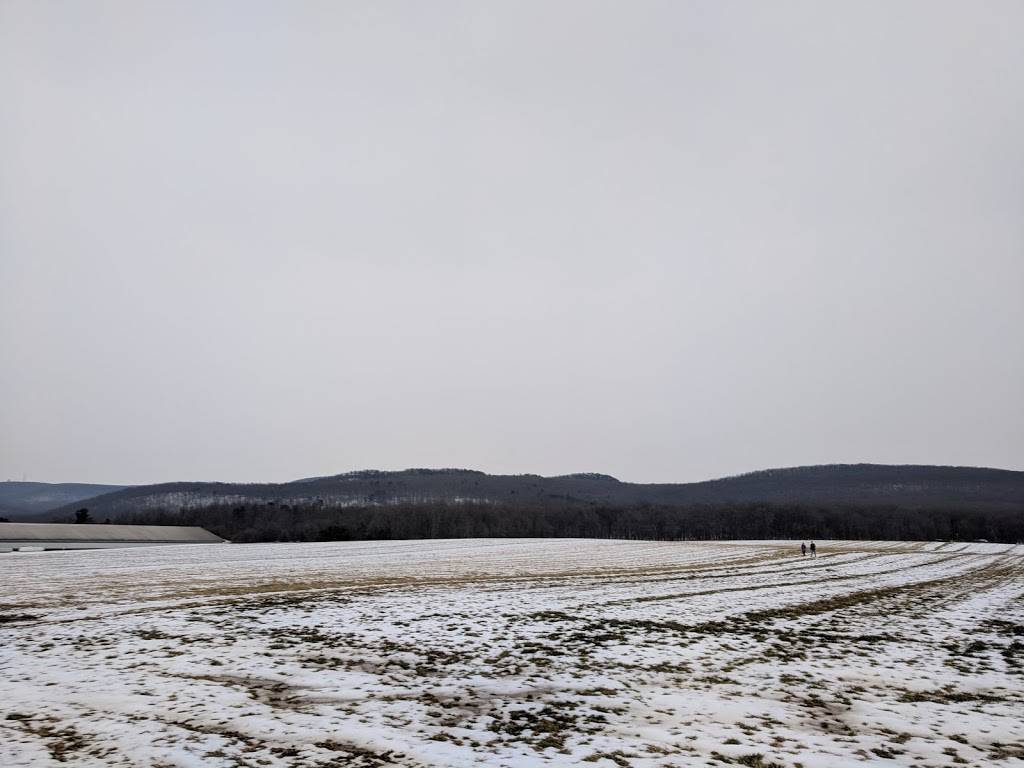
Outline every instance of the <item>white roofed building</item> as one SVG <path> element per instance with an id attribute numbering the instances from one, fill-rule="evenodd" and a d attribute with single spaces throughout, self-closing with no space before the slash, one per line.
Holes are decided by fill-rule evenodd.
<path id="1" fill-rule="evenodd" d="M 200 527 L 185 526 L 92 524 L 12 523 L 0 523 L 0 552 L 23 550 L 94 549 L 182 544 L 201 544 L 224 543 L 225 540 Z"/>

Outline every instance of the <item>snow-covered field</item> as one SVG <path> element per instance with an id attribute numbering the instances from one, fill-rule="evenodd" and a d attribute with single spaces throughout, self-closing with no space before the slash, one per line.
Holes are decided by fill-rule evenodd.
<path id="1" fill-rule="evenodd" d="M 801 558 L 792 542 L 675 543 L 573 540 L 463 540 L 271 545 L 201 545 L 138 549 L 0 555 L 0 766 L 92 765 L 173 766 L 671 766 L 1022 765 L 1024 756 L 1024 546 L 820 542 L 818 559 Z"/>

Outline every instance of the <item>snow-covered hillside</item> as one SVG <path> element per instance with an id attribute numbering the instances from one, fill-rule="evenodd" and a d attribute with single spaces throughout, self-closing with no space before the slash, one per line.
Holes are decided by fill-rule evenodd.
<path id="1" fill-rule="evenodd" d="M 676 543 L 575 540 L 461 540 L 273 545 L 235 545 L 1 555 L 0 563 L 0 766 L 88 765 L 181 766 L 692 766 L 696 765 L 799 766 L 1019 764 L 1024 755 L 1024 546 L 820 542 L 818 559 L 802 558 L 793 542 Z"/>

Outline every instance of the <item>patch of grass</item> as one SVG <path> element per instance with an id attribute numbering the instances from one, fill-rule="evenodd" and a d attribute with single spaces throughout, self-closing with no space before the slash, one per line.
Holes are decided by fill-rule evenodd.
<path id="1" fill-rule="evenodd" d="M 765 760 L 764 755 L 759 753 L 750 754 L 735 758 L 733 762 L 740 765 L 747 766 L 749 768 L 785 768 L 784 764 Z"/>
<path id="2" fill-rule="evenodd" d="M 134 631 L 134 634 L 144 640 L 181 640 L 180 636 L 168 634 L 157 629 L 142 629 Z"/>
<path id="3" fill-rule="evenodd" d="M 612 752 L 596 752 L 582 759 L 586 762 L 596 762 L 603 759 L 607 759 L 624 768 L 628 768 L 632 765 L 631 758 L 636 756 L 620 750 Z"/>
<path id="4" fill-rule="evenodd" d="M 24 613 L 0 613 L 0 624 L 34 620 L 35 619 L 39 618 L 37 615 Z"/>
<path id="5" fill-rule="evenodd" d="M 870 750 L 870 751 L 880 758 L 887 759 L 894 759 L 901 753 L 900 751 L 890 750 L 883 747 L 877 747 Z"/>
<path id="6" fill-rule="evenodd" d="M 371 768 L 376 768 L 393 765 L 395 760 L 405 756 L 401 753 L 386 751 L 378 753 L 353 744 L 340 742 L 333 740 L 326 740 L 314 743 L 316 747 L 334 752 L 343 753 L 347 758 L 351 758 L 354 762 L 346 762 L 338 764 L 367 766 Z M 335 765 L 334 760 L 329 765 Z"/>
<path id="7" fill-rule="evenodd" d="M 1024 624 L 1022 624 L 1000 619 L 989 619 L 981 623 L 982 627 L 993 630 L 998 634 L 1002 636 L 1024 637 Z"/>
<path id="8" fill-rule="evenodd" d="M 1004 697 L 995 696 L 988 694 L 959 691 L 948 687 L 942 689 L 930 691 L 907 691 L 901 695 L 899 701 L 906 703 L 930 703 L 947 704 L 971 702 L 998 702 L 1005 701 Z"/>
<path id="9" fill-rule="evenodd" d="M 735 679 L 716 675 L 710 675 L 699 678 L 699 681 L 713 685 L 740 685 L 739 681 Z"/>
<path id="10" fill-rule="evenodd" d="M 551 747 L 563 751 L 566 738 L 596 731 L 606 719 L 602 717 L 584 717 L 576 711 L 578 706 L 575 702 L 552 701 L 537 709 L 514 709 L 495 717 L 488 727 L 494 733 L 530 744 L 537 752 Z"/>
<path id="11" fill-rule="evenodd" d="M 992 759 L 999 760 L 1005 760 L 1011 758 L 1015 758 L 1024 760 L 1024 745 L 1018 744 L 1008 745 L 996 742 L 991 745 L 993 749 L 988 753 Z"/>

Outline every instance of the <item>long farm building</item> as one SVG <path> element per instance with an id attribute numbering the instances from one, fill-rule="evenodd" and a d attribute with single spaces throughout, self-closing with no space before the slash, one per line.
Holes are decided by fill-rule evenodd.
<path id="1" fill-rule="evenodd" d="M 9 523 L 0 523 L 0 552 L 31 550 L 95 549 L 183 544 L 224 544 L 225 540 L 200 527 L 180 526 L 93 524 Z"/>

